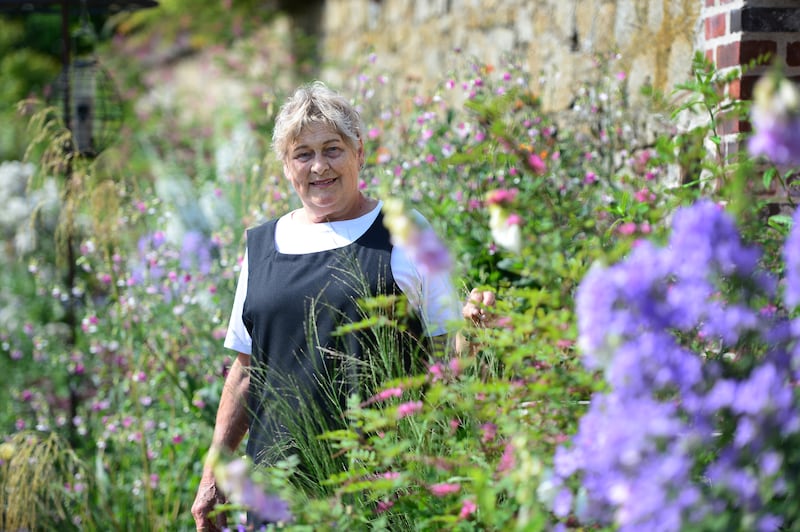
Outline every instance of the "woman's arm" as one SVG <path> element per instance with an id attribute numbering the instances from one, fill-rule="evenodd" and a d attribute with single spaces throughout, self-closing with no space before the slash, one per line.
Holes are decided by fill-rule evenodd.
<path id="1" fill-rule="evenodd" d="M 250 378 L 249 373 L 250 355 L 239 353 L 232 365 L 224 384 L 217 413 L 209 457 L 222 453 L 234 451 L 240 444 L 249 427 L 249 416 L 247 408 L 247 396 Z M 192 507 L 192 511 L 198 531 L 215 531 L 221 529 L 207 517 L 215 505 L 224 501 L 224 495 L 218 490 L 213 470 L 213 460 L 207 459 L 194 503 Z"/>

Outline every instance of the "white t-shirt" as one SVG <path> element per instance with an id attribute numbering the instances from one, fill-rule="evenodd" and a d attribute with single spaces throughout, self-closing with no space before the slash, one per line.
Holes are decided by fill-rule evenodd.
<path id="1" fill-rule="evenodd" d="M 405 251 L 398 246 L 393 246 L 391 254 L 391 271 L 396 283 L 408 299 L 410 303 L 421 315 L 426 336 L 437 336 L 452 331 L 460 316 L 456 294 L 450 277 L 447 272 L 424 276 Z M 349 245 L 363 235 L 377 218 L 384 203 L 380 202 L 372 211 L 356 219 L 334 222 L 307 224 L 295 222 L 288 213 L 278 220 L 275 232 L 276 249 L 283 254 L 304 254 L 336 249 Z M 248 281 L 248 258 L 246 250 L 236 290 L 229 324 L 224 344 L 226 348 L 248 355 L 252 353 L 252 340 L 243 323 L 242 316 Z M 419 214 L 414 212 L 423 224 L 428 222 Z"/>

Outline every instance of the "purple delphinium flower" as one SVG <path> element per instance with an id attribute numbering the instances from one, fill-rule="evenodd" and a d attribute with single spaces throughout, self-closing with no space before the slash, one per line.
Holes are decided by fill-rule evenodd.
<path id="1" fill-rule="evenodd" d="M 792 228 L 784 244 L 783 251 L 783 256 L 785 263 L 785 288 L 783 298 L 787 307 L 792 308 L 800 304 L 800 208 L 794 214 Z"/>
<path id="2" fill-rule="evenodd" d="M 770 510 L 774 495 L 788 492 L 783 458 L 800 429 L 800 418 L 795 397 L 796 368 L 800 367 L 800 321 L 790 323 L 777 312 L 762 313 L 763 299 L 775 296 L 775 281 L 767 272 L 759 271 L 760 250 L 743 243 L 732 219 L 717 205 L 705 200 L 675 213 L 671 238 L 663 249 L 646 242 L 636 247 L 628 258 L 608 268 L 594 267 L 583 280 L 576 295 L 579 341 L 587 367 L 602 370 L 609 385 L 608 392 L 595 394 L 571 444 L 556 449 L 553 474 L 548 490 L 562 490 L 570 477 L 579 479 L 586 496 L 575 497 L 572 510 L 581 521 L 615 525 L 621 530 L 681 530 L 693 523 L 701 526 L 704 518 L 733 507 L 743 526 L 775 527 L 783 521 Z M 569 514 L 564 497 L 547 501 L 557 517 Z M 800 283 L 787 268 L 787 294 Z M 784 250 L 788 262 L 800 263 L 793 250 Z"/>

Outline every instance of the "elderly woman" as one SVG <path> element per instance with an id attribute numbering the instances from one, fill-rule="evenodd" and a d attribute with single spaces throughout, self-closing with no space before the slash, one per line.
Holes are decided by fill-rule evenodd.
<path id="1" fill-rule="evenodd" d="M 429 273 L 408 254 L 392 244 L 382 221 L 382 201 L 365 196 L 358 187 L 359 173 L 365 160 L 361 121 L 357 112 L 345 99 L 319 82 L 300 87 L 284 104 L 277 117 L 273 134 L 273 148 L 303 206 L 248 231 L 246 251 L 224 346 L 238 353 L 223 388 L 211 445 L 212 449 L 234 451 L 248 432 L 247 453 L 256 463 L 272 463 L 284 456 L 304 450 L 298 440 L 311 444 L 318 432 L 344 426 L 343 414 L 348 395 L 369 390 L 368 373 L 374 364 L 386 366 L 382 376 L 410 371 L 425 355 L 425 344 L 442 343 L 459 314 L 448 273 Z M 369 334 L 361 327 L 345 328 L 366 318 L 363 300 L 385 295 L 390 302 L 404 297 L 414 311 L 395 339 L 385 343 L 385 335 Z M 223 499 L 216 486 L 212 466 L 206 465 L 192 510 L 198 530 L 217 529 L 206 515 Z M 480 319 L 484 304 L 492 304 L 493 294 L 474 291 L 461 313 L 467 319 Z M 300 467 L 312 467 L 303 462 L 312 458 L 303 456 Z M 395 353 L 394 363 L 384 358 Z M 302 431 L 313 433 L 301 439 Z M 399 319 L 400 310 L 391 317 Z"/>

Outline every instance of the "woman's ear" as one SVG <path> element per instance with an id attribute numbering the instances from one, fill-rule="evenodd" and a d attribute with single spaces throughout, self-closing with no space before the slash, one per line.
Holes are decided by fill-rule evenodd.
<path id="1" fill-rule="evenodd" d="M 365 163 L 365 155 L 363 139 L 360 136 L 358 139 L 358 148 L 357 152 L 358 156 L 359 167 L 363 167 Z"/>

